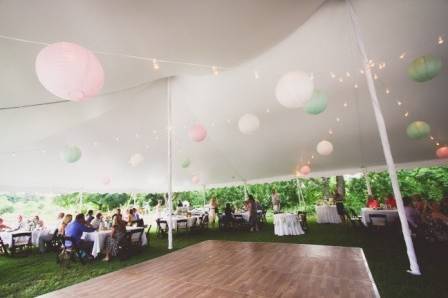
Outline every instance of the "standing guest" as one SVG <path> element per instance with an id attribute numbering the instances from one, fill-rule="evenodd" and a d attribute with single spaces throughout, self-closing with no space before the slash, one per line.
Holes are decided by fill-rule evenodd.
<path id="1" fill-rule="evenodd" d="M 212 197 L 209 204 L 209 219 L 211 223 L 214 227 L 215 224 L 215 221 L 217 212 L 218 204 L 217 200 L 215 196 L 212 196 Z"/>
<path id="2" fill-rule="evenodd" d="M 106 239 L 106 247 L 105 249 L 106 255 L 103 261 L 109 261 L 112 255 L 113 256 L 117 256 L 119 248 L 119 244 L 121 240 L 125 237 L 126 233 L 126 222 L 122 220 L 122 219 L 121 215 L 114 215 L 113 222 L 112 232 L 111 236 Z"/>
<path id="3" fill-rule="evenodd" d="M 162 209 L 162 200 L 158 200 L 158 202 L 156 206 L 155 207 L 155 215 L 156 219 L 161 217 Z"/>
<path id="4" fill-rule="evenodd" d="M 279 193 L 274 189 L 272 191 L 272 196 L 271 196 L 273 208 L 274 214 L 280 212 L 280 205 L 281 201 Z"/>
<path id="5" fill-rule="evenodd" d="M 105 222 L 104 222 L 102 213 L 98 212 L 96 215 L 94 220 L 92 220 L 91 225 L 95 230 L 105 230 Z"/>
<path id="6" fill-rule="evenodd" d="M 68 225 L 72 220 L 72 215 L 70 214 L 66 214 L 63 219 L 58 228 L 58 235 L 63 236 L 65 236 L 65 230 Z"/>
<path id="7" fill-rule="evenodd" d="M 4 222 L 2 218 L 0 218 L 0 232 L 3 231 L 4 231 L 8 229 L 10 229 L 10 227 L 4 224 Z"/>
<path id="8" fill-rule="evenodd" d="M 421 220 L 420 216 L 418 211 L 413 207 L 411 198 L 406 196 L 403 199 L 404 208 L 406 217 L 408 222 L 411 227 L 411 229 L 415 230 L 419 227 Z"/>
<path id="9" fill-rule="evenodd" d="M 256 202 L 253 196 L 254 195 L 249 194 L 248 202 L 247 206 L 249 214 L 249 219 L 250 231 L 258 231 L 257 217 L 257 213 Z"/>
<path id="10" fill-rule="evenodd" d="M 387 208 L 388 208 L 392 209 L 397 208 L 396 201 L 393 195 L 391 193 L 386 200 L 385 203 Z"/>
<path id="11" fill-rule="evenodd" d="M 91 224 L 91 223 L 94 218 L 93 214 L 94 214 L 93 210 L 88 210 L 86 221 L 87 224 Z"/>
<path id="12" fill-rule="evenodd" d="M 346 222 L 345 214 L 346 214 L 343 202 L 343 198 L 341 194 L 340 193 L 336 193 L 334 197 L 336 205 L 337 212 L 343 224 L 344 223 Z"/>
<path id="13" fill-rule="evenodd" d="M 379 206 L 379 204 L 378 199 L 375 198 L 371 195 L 369 195 L 368 198 L 366 205 L 366 207 L 371 208 L 378 208 Z"/>
<path id="14" fill-rule="evenodd" d="M 95 229 L 86 225 L 84 214 L 81 213 L 76 215 L 75 220 L 68 225 L 65 230 L 65 237 L 71 237 L 73 242 L 69 241 L 66 241 L 65 244 L 68 247 L 72 247 L 73 245 L 85 251 L 86 252 L 91 251 L 93 244 L 91 241 L 86 241 L 81 239 L 83 232 L 91 232 L 95 231 Z"/>

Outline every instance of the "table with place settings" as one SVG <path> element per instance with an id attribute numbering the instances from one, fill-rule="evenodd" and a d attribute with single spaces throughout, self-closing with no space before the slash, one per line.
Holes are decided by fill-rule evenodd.
<path id="1" fill-rule="evenodd" d="M 289 213 L 281 213 L 277 214 L 274 214 L 274 234 L 278 236 L 295 235 L 300 235 L 305 234 L 301 226 L 298 215 Z"/>
<path id="2" fill-rule="evenodd" d="M 341 219 L 338 213 L 337 214 L 337 210 L 336 206 L 331 206 L 323 205 L 321 206 L 317 206 L 315 207 L 316 211 L 316 219 L 317 223 L 332 223 L 337 224 L 341 223 Z"/>

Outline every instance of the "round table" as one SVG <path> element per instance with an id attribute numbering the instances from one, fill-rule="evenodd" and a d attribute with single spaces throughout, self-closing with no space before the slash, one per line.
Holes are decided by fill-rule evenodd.
<path id="1" fill-rule="evenodd" d="M 341 219 L 337 212 L 337 210 L 336 206 L 327 206 L 323 205 L 325 206 L 317 206 L 315 207 L 316 211 L 317 223 L 332 223 L 336 224 L 341 223 Z"/>
<path id="2" fill-rule="evenodd" d="M 274 214 L 274 234 L 278 236 L 293 235 L 300 235 L 305 234 L 305 233 L 302 228 L 297 215 L 295 214 L 286 213 L 283 213 L 279 214 Z"/>

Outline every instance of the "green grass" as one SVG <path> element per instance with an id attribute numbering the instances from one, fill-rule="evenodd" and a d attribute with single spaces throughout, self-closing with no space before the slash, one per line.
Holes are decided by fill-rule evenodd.
<path id="1" fill-rule="evenodd" d="M 357 230 L 348 225 L 324 225 L 311 222 L 309 234 L 295 237 L 278 237 L 273 235 L 273 226 L 269 223 L 260 233 L 238 232 L 223 232 L 212 229 L 201 234 L 191 235 L 179 234 L 174 236 L 174 245 L 176 250 L 208 239 L 261 242 L 278 242 L 316 244 L 359 247 L 363 248 L 371 270 L 382 297 L 441 297 L 448 292 L 447 274 L 448 270 L 448 255 L 444 249 L 423 243 L 416 243 L 417 252 L 423 275 L 419 277 L 413 276 L 407 273 L 408 263 L 402 238 L 398 232 L 387 234 L 373 234 L 363 230 Z M 41 255 L 36 253 L 27 257 L 0 257 L 0 297 L 32 297 L 74 284 L 137 263 L 168 253 L 166 239 L 158 239 L 152 235 L 150 248 L 145 249 L 143 253 L 124 261 L 114 260 L 108 263 L 98 261 L 87 265 L 74 264 L 68 269 L 62 269 L 55 263 L 55 254 L 49 253 Z"/>

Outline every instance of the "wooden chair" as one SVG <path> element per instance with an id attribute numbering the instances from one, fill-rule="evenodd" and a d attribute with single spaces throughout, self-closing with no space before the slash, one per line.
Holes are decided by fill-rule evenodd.
<path id="1" fill-rule="evenodd" d="M 127 234 L 129 234 L 129 238 L 130 244 L 129 248 L 131 253 L 132 254 L 141 252 L 142 248 L 142 237 L 144 232 L 144 228 L 142 226 L 141 228 L 133 229 L 129 231 L 127 231 Z"/>
<path id="2" fill-rule="evenodd" d="M 298 214 L 299 221 L 303 230 L 307 232 L 308 230 L 309 232 L 309 227 L 307 221 L 307 212 L 302 211 L 298 211 L 297 216 Z"/>
<path id="3" fill-rule="evenodd" d="M 202 219 L 201 217 L 201 222 L 200 224 L 201 230 L 205 230 L 209 228 L 209 218 L 208 214 L 203 214 Z"/>
<path id="4" fill-rule="evenodd" d="M 157 230 L 156 232 L 157 236 L 165 236 L 168 232 L 168 224 L 166 220 L 157 219 L 156 222 L 157 226 Z"/>
<path id="5" fill-rule="evenodd" d="M 146 234 L 147 240 L 147 245 L 149 248 L 150 244 L 150 231 L 152 227 L 150 224 L 149 226 L 147 226 Z"/>
<path id="6" fill-rule="evenodd" d="M 368 225 L 370 229 L 374 231 L 385 230 L 388 228 L 388 223 L 387 216 L 383 214 L 369 214 L 369 223 Z"/>
<path id="7" fill-rule="evenodd" d="M 32 237 L 31 232 L 22 232 L 18 233 L 13 233 L 12 236 L 11 246 L 9 248 L 9 252 L 11 256 L 15 255 L 19 250 L 21 254 L 22 253 L 31 251 L 32 247 Z"/>
<path id="8" fill-rule="evenodd" d="M 188 220 L 186 219 L 178 219 L 176 223 L 176 230 L 178 233 L 182 229 L 187 232 L 188 230 Z"/>
<path id="9" fill-rule="evenodd" d="M 80 261 L 83 265 L 88 262 L 93 260 L 93 256 L 90 255 L 90 253 L 85 251 L 81 248 L 75 245 L 75 241 L 72 237 L 64 236 L 62 242 L 61 250 L 57 253 L 57 262 L 63 267 L 68 267 L 72 261 Z"/>
<path id="10" fill-rule="evenodd" d="M 6 246 L 3 241 L 1 237 L 0 238 L 0 255 L 4 255 L 8 256 L 9 254 Z"/>
<path id="11" fill-rule="evenodd" d="M 47 241 L 45 241 L 45 246 L 46 246 L 48 251 L 50 251 L 57 252 L 61 250 L 63 244 L 64 238 L 63 236 L 59 235 L 58 234 L 58 229 L 55 229 L 51 239 Z"/>

